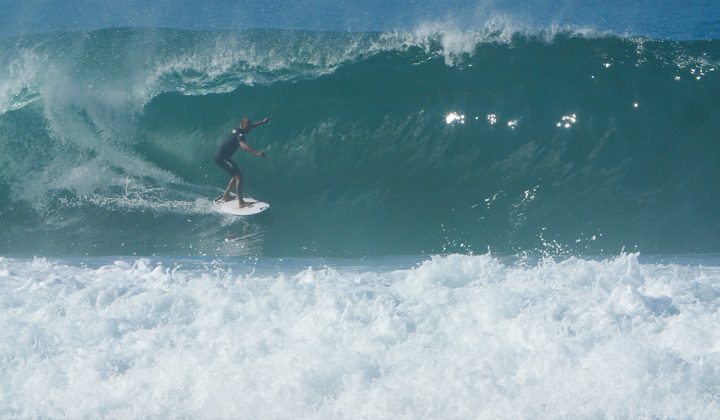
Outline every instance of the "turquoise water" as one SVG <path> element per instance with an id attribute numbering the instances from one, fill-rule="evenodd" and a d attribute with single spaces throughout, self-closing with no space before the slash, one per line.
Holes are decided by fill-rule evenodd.
<path id="1" fill-rule="evenodd" d="M 0 418 L 449 418 L 720 418 L 720 372 L 718 319 L 720 300 L 720 170 L 718 166 L 720 31 L 714 2 L 583 3 L 418 1 L 411 8 L 392 2 L 334 2 L 310 9 L 302 2 L 243 3 L 127 2 L 16 3 L 0 2 L 0 179 Z M 251 145 L 268 153 L 266 161 L 238 152 L 234 158 L 246 174 L 246 194 L 272 204 L 262 215 L 241 219 L 214 213 L 212 202 L 228 181 L 211 157 L 226 134 L 245 116 L 274 119 L 248 136 Z M 286 29 L 244 29 L 251 25 Z"/>
<path id="2" fill-rule="evenodd" d="M 718 145 L 719 41 L 661 41 L 579 33 L 349 33 L 262 30 L 229 32 L 135 29 L 35 35 L 2 40 L 3 83 L 0 120 L 0 216 L 3 222 L 0 251 L 7 255 L 235 255 L 347 257 L 472 252 L 614 255 L 623 250 L 654 254 L 717 253 L 720 231 Z M 211 160 L 217 145 L 244 114 L 256 119 L 270 115 L 272 123 L 251 133 L 249 144 L 268 153 L 267 161 L 239 152 L 234 157 L 246 175 L 247 195 L 272 203 L 269 211 L 254 218 L 238 219 L 213 213 L 210 202 L 226 184 L 226 175 Z"/>
<path id="3" fill-rule="evenodd" d="M 66 0 L 62 3 L 46 2 L 23 3 L 12 0 L 0 0 L 0 36 L 45 32 L 87 30 L 114 27 L 146 27 L 227 30 L 243 30 L 251 28 L 275 28 L 309 30 L 358 31 L 381 31 L 412 30 L 418 27 L 431 26 L 447 29 L 510 28 L 528 30 L 541 30 L 547 28 L 589 28 L 626 35 L 666 39 L 717 39 L 720 35 L 720 5 L 714 0 L 604 0 L 545 1 L 541 0 L 415 0 L 411 2 L 374 0 L 359 1 L 345 0 L 320 0 L 313 2 L 278 0 L 259 4 L 250 0 L 213 0 L 200 3 L 188 0 L 179 0 L 168 3 L 162 0 L 127 0 L 120 3 L 112 0 L 96 0 L 89 8 L 84 0 Z"/>

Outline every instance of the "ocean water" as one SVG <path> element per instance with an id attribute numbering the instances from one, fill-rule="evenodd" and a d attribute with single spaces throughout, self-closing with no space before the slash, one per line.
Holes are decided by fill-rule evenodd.
<path id="1" fill-rule="evenodd" d="M 570 254 L 618 253 L 625 250 L 657 254 L 717 252 L 720 233 L 718 143 L 720 119 L 719 41 L 662 41 L 576 33 L 463 32 L 353 33 L 254 30 L 241 33 L 143 29 L 109 29 L 89 32 L 40 34 L 2 40 L 3 82 L 0 113 L 0 212 L 6 228 L 0 240 L 0 251 L 8 255 L 78 256 L 89 255 L 165 255 L 370 256 L 492 251 L 507 254 L 554 247 Z M 250 144 L 268 153 L 267 161 L 239 154 L 235 158 L 246 174 L 247 194 L 272 204 L 272 212 L 243 221 L 211 212 L 211 201 L 226 186 L 226 175 L 211 160 L 217 146 L 243 115 L 274 120 L 250 134 Z"/>
<path id="2" fill-rule="evenodd" d="M 642 2 L 630 6 L 613 2 L 587 7 L 530 2 L 516 9 L 511 2 L 419 2 L 413 7 L 378 2 L 304 13 L 296 5 L 268 4 L 273 19 L 253 8 L 239 21 L 232 6 L 225 17 L 180 2 L 163 15 L 151 7 L 82 9 L 0 4 L 0 122 L 0 418 L 717 418 L 720 414 L 720 200 L 720 78 L 720 9 L 712 2 Z M 214 212 L 212 199 L 221 193 L 228 177 L 211 160 L 217 146 L 242 117 L 273 119 L 249 135 L 249 144 L 269 155 L 265 161 L 240 152 L 233 157 L 246 175 L 246 194 L 272 204 L 265 213 L 243 219 Z"/>

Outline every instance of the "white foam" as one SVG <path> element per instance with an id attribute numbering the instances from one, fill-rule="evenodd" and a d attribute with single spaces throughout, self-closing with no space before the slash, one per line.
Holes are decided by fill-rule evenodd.
<path id="1" fill-rule="evenodd" d="M 38 99 L 40 95 L 39 90 L 39 83 L 37 71 L 46 62 L 47 57 L 41 54 L 38 54 L 31 50 L 24 50 L 19 54 L 6 62 L 0 62 L 0 115 L 13 110 L 19 109 Z"/>
<path id="2" fill-rule="evenodd" d="M 394 41 L 387 44 L 387 48 L 402 50 L 412 47 L 420 47 L 428 53 L 437 53 L 442 55 L 446 64 L 450 66 L 455 66 L 463 63 L 467 57 L 473 56 L 479 45 L 490 43 L 509 44 L 518 36 L 538 39 L 547 42 L 551 42 L 560 34 L 587 38 L 611 36 L 611 33 L 599 31 L 589 27 L 569 25 L 539 25 L 519 20 L 507 14 L 495 11 L 491 13 L 478 6 L 474 16 L 468 21 L 468 17 L 449 17 L 427 20 L 420 23 L 411 31 L 399 32 L 389 35 L 385 35 L 386 40 Z"/>
<path id="3" fill-rule="evenodd" d="M 5 417 L 367 418 L 678 418 L 718 418 L 720 411 L 715 395 L 720 384 L 720 331 L 717 327 L 720 299 L 720 268 L 640 264 L 634 254 L 607 261 L 591 261 L 574 258 L 527 267 L 508 265 L 490 256 L 450 256 L 430 258 L 415 269 L 394 271 L 306 269 L 297 272 L 244 274 L 212 264 L 182 269 L 147 260 L 123 261 L 94 268 L 66 265 L 43 259 L 28 260 L 0 259 L 0 414 Z"/>
<path id="4" fill-rule="evenodd" d="M 395 41 L 388 42 L 388 38 L 365 34 L 338 35 L 318 33 L 306 36 L 298 33 L 293 36 L 291 32 L 278 33 L 278 39 L 269 39 L 267 34 L 253 36 L 253 32 L 245 33 L 218 35 L 213 41 L 209 41 L 181 54 L 160 59 L 147 74 L 144 84 L 153 95 L 168 91 L 176 91 L 189 95 L 198 95 L 229 92 L 243 85 L 266 84 L 308 77 L 318 77 L 335 71 L 339 66 L 394 48 Z"/>

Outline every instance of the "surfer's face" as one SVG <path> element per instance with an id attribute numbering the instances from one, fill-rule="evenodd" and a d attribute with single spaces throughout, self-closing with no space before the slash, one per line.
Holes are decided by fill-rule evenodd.
<path id="1" fill-rule="evenodd" d="M 251 121 L 248 119 L 244 119 L 240 121 L 240 127 L 244 129 L 245 129 L 250 125 Z"/>

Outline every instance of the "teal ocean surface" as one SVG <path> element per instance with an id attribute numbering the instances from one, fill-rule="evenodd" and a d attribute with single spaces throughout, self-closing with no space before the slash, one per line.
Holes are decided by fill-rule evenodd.
<path id="1" fill-rule="evenodd" d="M 81 256 L 86 255 L 237 255 L 349 257 L 463 252 L 512 254 L 529 251 L 614 255 L 623 250 L 658 254 L 717 253 L 720 235 L 719 95 L 720 41 L 664 41 L 575 33 L 348 33 L 259 30 L 236 33 L 142 29 L 112 29 L 88 32 L 42 34 L 1 40 L 3 83 L 0 99 L 0 211 L 3 224 L 0 251 L 7 255 Z M 251 133 L 249 144 L 268 153 L 267 161 L 239 152 L 234 157 L 246 175 L 247 194 L 272 204 L 269 213 L 243 220 L 214 213 L 210 202 L 226 184 L 226 174 L 211 161 L 217 145 L 244 115 L 257 119 L 270 115 L 272 123 Z"/>

